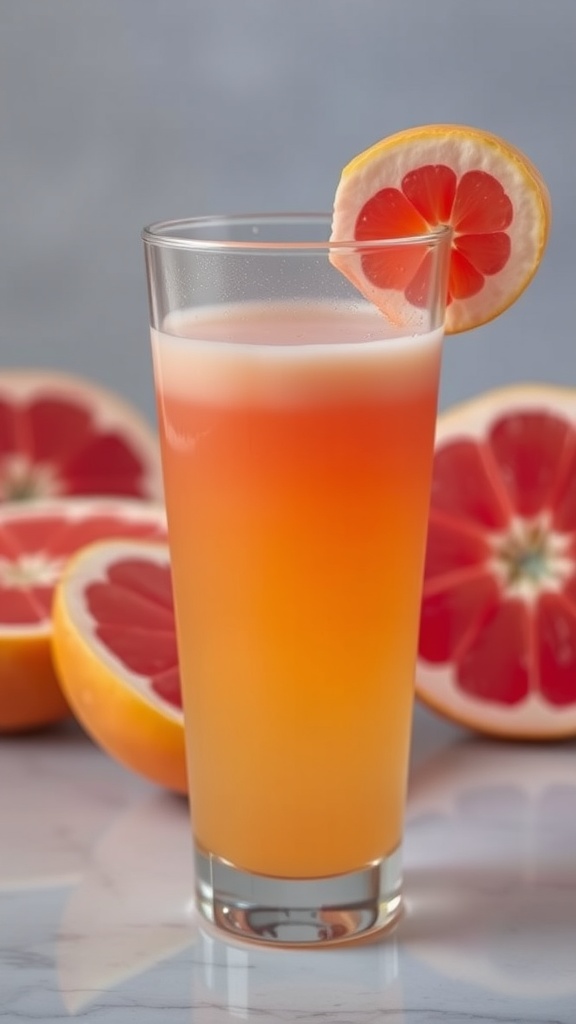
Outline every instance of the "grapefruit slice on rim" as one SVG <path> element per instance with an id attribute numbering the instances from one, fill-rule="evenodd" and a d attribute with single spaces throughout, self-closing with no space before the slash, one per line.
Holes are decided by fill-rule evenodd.
<path id="1" fill-rule="evenodd" d="M 576 735 L 576 390 L 536 385 L 522 385 L 490 392 L 439 416 L 435 453 L 416 680 L 418 697 L 451 719 L 486 733 L 520 739 L 551 739 Z"/>
<path id="2" fill-rule="evenodd" d="M 164 539 L 166 535 L 165 516 L 163 507 L 136 500 L 103 498 L 64 498 L 44 501 L 0 503 L 0 732 L 21 731 L 50 724 L 68 716 L 70 712 L 55 675 L 50 651 L 51 609 L 54 586 L 71 555 L 89 543 L 108 537 L 144 537 Z"/>
<path id="3" fill-rule="evenodd" d="M 536 168 L 520 150 L 499 137 L 476 128 L 458 125 L 423 125 L 385 138 L 354 158 L 344 169 L 335 195 L 331 241 L 367 241 L 427 234 L 442 225 L 451 227 L 453 234 L 447 298 L 446 333 L 455 333 L 481 325 L 505 311 L 525 289 L 539 266 L 548 236 L 550 220 L 550 199 L 545 183 Z M 398 322 L 409 326 L 412 315 L 425 301 L 430 275 L 429 257 L 424 246 L 401 246 L 388 251 L 376 250 L 363 254 L 334 249 L 330 259 L 369 300 Z"/>
<path id="4" fill-rule="evenodd" d="M 71 495 L 112 495 L 159 500 L 162 494 L 159 452 L 155 435 L 136 409 L 115 394 L 82 378 L 48 371 L 24 370 L 1 370 L 0 375 L 0 501 L 8 501 Z"/>
<path id="5" fill-rule="evenodd" d="M 72 559 L 56 589 L 53 613 L 53 652 L 62 688 L 77 718 L 92 738 L 116 760 L 152 781 L 179 792 L 187 791 L 183 722 L 168 547 L 159 543 L 128 541 L 111 541 L 89 546 Z"/>

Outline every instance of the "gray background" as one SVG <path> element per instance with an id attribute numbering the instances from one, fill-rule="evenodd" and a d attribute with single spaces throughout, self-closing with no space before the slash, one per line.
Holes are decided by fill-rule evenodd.
<path id="1" fill-rule="evenodd" d="M 556 215 L 547 257 L 528 294 L 496 323 L 447 341 L 441 400 L 444 406 L 489 387 L 523 379 L 539 379 L 576 385 L 574 326 L 576 210 L 575 190 L 576 0 L 0 0 L 0 362 L 4 365 L 58 367 L 87 374 L 119 390 L 152 418 L 153 408 L 140 228 L 146 221 L 196 213 L 330 207 L 341 167 L 358 151 L 390 132 L 427 121 L 458 121 L 479 125 L 506 136 L 532 156 L 550 185 Z"/>

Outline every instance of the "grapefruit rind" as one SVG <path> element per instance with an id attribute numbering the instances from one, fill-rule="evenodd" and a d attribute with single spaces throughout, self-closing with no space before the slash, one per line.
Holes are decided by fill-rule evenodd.
<path id="1" fill-rule="evenodd" d="M 164 567 L 170 565 L 167 545 L 151 541 L 105 541 L 88 546 L 72 558 L 56 588 L 53 611 L 52 649 L 61 687 L 74 714 L 87 733 L 110 755 L 125 766 L 164 787 L 183 793 L 187 791 L 183 719 L 182 712 L 155 695 L 143 676 L 131 672 L 96 636 L 94 620 L 87 609 L 84 595 L 87 584 L 105 579 L 107 569 L 117 561 L 133 557 Z"/>
<path id="2" fill-rule="evenodd" d="M 0 622 L 0 733 L 19 732 L 36 729 L 58 722 L 70 716 L 70 709 L 61 689 L 54 668 L 50 643 L 52 624 L 49 615 L 35 622 L 24 624 Z M 166 535 L 166 520 L 163 506 L 131 499 L 117 498 L 65 498 L 0 504 L 0 538 L 10 524 L 55 517 L 70 523 L 85 521 L 95 516 L 115 517 L 127 524 L 150 525 L 150 532 L 160 539 Z M 62 557 L 62 570 L 66 562 Z"/>
<path id="3" fill-rule="evenodd" d="M 442 716 L 477 731 L 499 738 L 517 740 L 552 740 L 576 737 L 576 705 L 555 707 L 543 698 L 540 693 L 533 691 L 519 704 L 509 706 L 491 703 L 464 693 L 459 685 L 453 666 L 449 663 L 433 665 L 418 656 L 415 685 L 418 699 Z M 456 406 L 439 416 L 436 433 L 436 451 L 440 451 L 446 442 L 465 440 L 480 441 L 486 438 L 490 427 L 500 416 L 524 411 L 541 412 L 564 417 L 576 428 L 576 389 L 530 383 L 525 383 L 493 390 Z"/>
<path id="4" fill-rule="evenodd" d="M 512 244 L 512 255 L 503 271 L 485 278 L 484 286 L 478 294 L 451 303 L 446 312 L 446 334 L 459 333 L 491 321 L 512 305 L 529 284 L 538 268 L 547 242 L 551 217 L 551 203 L 547 187 L 540 173 L 530 160 L 516 147 L 493 134 L 473 127 L 438 124 L 412 128 L 393 135 L 375 144 L 354 158 L 343 170 L 335 195 L 331 241 L 345 243 L 356 238 L 356 220 L 365 203 L 384 187 L 399 188 L 405 175 L 419 166 L 445 164 L 453 169 L 458 177 L 472 169 L 488 172 L 499 181 L 513 201 L 514 217 L 507 231 Z M 360 254 L 354 258 L 335 249 L 330 256 L 332 263 L 347 276 L 363 295 L 397 323 L 399 319 L 409 328 L 416 314 L 409 302 L 394 290 L 377 288 L 364 276 Z"/>
<path id="5" fill-rule="evenodd" d="M 49 642 L 50 627 L 39 628 L 31 633 L 16 633 L 12 636 L 0 637 L 0 738 L 3 733 L 16 733 L 35 730 L 61 721 L 70 716 L 70 709 L 63 695 L 54 671 Z"/>

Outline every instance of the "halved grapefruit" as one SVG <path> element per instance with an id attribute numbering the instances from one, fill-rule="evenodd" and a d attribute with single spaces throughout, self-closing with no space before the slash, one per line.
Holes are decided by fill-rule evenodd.
<path id="1" fill-rule="evenodd" d="M 418 697 L 450 718 L 480 731 L 511 738 L 551 739 L 576 735 L 576 390 L 536 385 L 522 385 L 490 392 L 440 416 L 437 432 L 416 681 Z"/>
<path id="2" fill-rule="evenodd" d="M 162 506 L 137 500 L 104 498 L 63 498 L 43 501 L 0 503 L 0 732 L 21 731 L 46 725 L 68 716 L 70 712 L 55 675 L 50 651 L 51 623 L 51 607 L 54 587 L 66 562 L 78 549 L 95 540 L 112 537 L 147 537 L 161 539 L 166 537 L 165 516 Z"/>
<path id="3" fill-rule="evenodd" d="M 529 284 L 542 258 L 550 225 L 550 199 L 544 180 L 529 159 L 514 146 L 495 135 L 473 127 L 441 124 L 415 127 L 386 138 L 354 158 L 343 170 L 334 201 L 332 242 L 367 241 L 427 234 L 442 224 L 451 227 L 453 234 L 447 298 L 446 333 L 461 332 L 489 321 L 509 307 Z M 407 246 L 361 254 L 335 249 L 330 259 L 369 300 L 397 321 L 409 323 L 414 310 L 425 301 L 430 274 L 430 258 L 423 246 Z"/>
<path id="4" fill-rule="evenodd" d="M 0 373 L 0 501 L 9 501 L 70 495 L 112 495 L 159 500 L 162 494 L 161 477 L 157 440 L 153 432 L 135 408 L 115 394 L 82 378 L 48 371 L 3 369 Z"/>
<path id="5" fill-rule="evenodd" d="M 157 783 L 180 792 L 187 791 L 183 721 L 168 547 L 164 544 L 129 541 L 112 541 L 88 546 L 71 561 L 56 588 L 53 613 L 53 652 L 62 688 L 78 720 L 97 743 L 121 763 Z"/>

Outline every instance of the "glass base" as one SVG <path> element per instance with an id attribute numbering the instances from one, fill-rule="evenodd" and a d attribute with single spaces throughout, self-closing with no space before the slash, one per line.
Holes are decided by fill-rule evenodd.
<path id="1" fill-rule="evenodd" d="M 299 947 L 329 945 L 351 941 L 389 928 L 398 921 L 402 911 L 401 884 L 401 852 L 400 847 L 390 855 L 359 870 L 348 874 L 308 880 L 292 880 L 248 873 L 221 859 L 196 847 L 195 858 L 197 904 L 201 915 L 214 926 L 237 938 L 270 945 Z"/>

